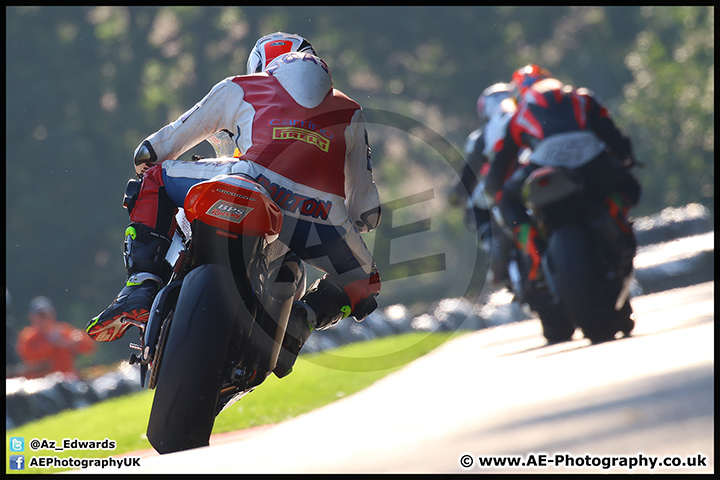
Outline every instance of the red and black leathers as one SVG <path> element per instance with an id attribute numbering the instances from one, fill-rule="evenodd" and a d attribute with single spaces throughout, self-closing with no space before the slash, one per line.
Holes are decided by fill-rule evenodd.
<path id="1" fill-rule="evenodd" d="M 486 191 L 499 204 L 499 208 L 509 230 L 530 221 L 520 196 L 522 185 L 532 171 L 540 166 L 549 165 L 563 165 L 576 171 L 584 180 L 589 193 L 603 198 L 614 191 L 625 195 L 629 205 L 636 205 L 640 197 L 640 185 L 625 165 L 634 160 L 630 141 L 616 126 L 608 112 L 587 89 L 575 89 L 563 85 L 555 79 L 549 78 L 534 84 L 519 101 L 518 108 L 509 123 L 503 144 L 491 165 L 486 182 Z M 529 164 L 518 170 L 517 153 L 525 147 L 530 148 Z"/>

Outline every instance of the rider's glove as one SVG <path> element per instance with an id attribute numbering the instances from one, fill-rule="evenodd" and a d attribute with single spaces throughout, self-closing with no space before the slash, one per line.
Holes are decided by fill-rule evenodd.
<path id="1" fill-rule="evenodd" d="M 374 293 L 369 296 L 359 301 L 355 308 L 351 314 L 357 322 L 361 322 L 363 320 L 371 313 L 376 309 L 378 305 L 375 299 L 378 295 L 377 293 Z"/>

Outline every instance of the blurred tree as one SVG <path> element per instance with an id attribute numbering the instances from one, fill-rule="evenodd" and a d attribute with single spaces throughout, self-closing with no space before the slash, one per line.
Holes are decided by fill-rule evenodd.
<path id="1" fill-rule="evenodd" d="M 643 30 L 637 35 L 634 47 L 625 60 L 634 80 L 625 87 L 622 111 L 627 121 L 627 129 L 634 138 L 637 157 L 648 164 L 649 168 L 639 173 L 644 186 L 643 212 L 650 213 L 657 210 L 658 206 L 678 206 L 693 202 L 701 202 L 710 209 L 714 209 L 714 7 L 704 6 L 681 7 L 643 7 L 639 10 L 645 20 Z"/>

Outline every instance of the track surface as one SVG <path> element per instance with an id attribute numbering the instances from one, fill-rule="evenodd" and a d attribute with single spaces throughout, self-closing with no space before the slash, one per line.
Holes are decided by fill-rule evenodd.
<path id="1" fill-rule="evenodd" d="M 577 333 L 574 341 L 545 347 L 538 321 L 532 320 L 469 333 L 437 349 L 363 391 L 315 411 L 277 425 L 213 437 L 209 447 L 162 456 L 152 455 L 141 458 L 141 467 L 122 469 L 123 473 L 511 473 L 714 473 L 714 283 L 710 282 L 632 299 L 637 318 L 632 337 L 592 346 Z M 522 467 L 479 467 L 479 457 L 514 458 L 535 464 Z M 661 461 L 667 457 L 678 457 L 686 466 L 670 467 L 649 464 L 652 458 Z M 615 467 L 603 468 L 603 457 L 617 457 Z M 460 458 L 469 454 L 473 465 L 463 468 Z M 576 464 L 568 467 L 568 457 Z"/>

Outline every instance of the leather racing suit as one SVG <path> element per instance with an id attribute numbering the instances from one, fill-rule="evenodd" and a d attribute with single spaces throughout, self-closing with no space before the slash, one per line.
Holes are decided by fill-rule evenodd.
<path id="1" fill-rule="evenodd" d="M 486 184 L 486 194 L 497 203 L 506 227 L 511 231 L 520 249 L 532 257 L 533 263 L 529 278 L 534 279 L 537 273 L 542 246 L 521 198 L 521 188 L 533 170 L 546 165 L 561 165 L 574 170 L 583 180 L 591 197 L 603 199 L 612 193 L 618 193 L 621 199 L 619 209 L 626 213 L 630 206 L 636 205 L 640 197 L 640 184 L 628 170 L 634 161 L 630 140 L 618 129 L 607 111 L 587 89 L 564 86 L 555 78 L 547 78 L 532 85 L 519 101 L 517 110 L 510 120 L 502 146 L 498 151 L 488 173 Z M 523 148 L 530 148 L 529 163 L 524 167 L 518 164 L 518 152 Z"/>
<path id="2" fill-rule="evenodd" d="M 359 234 L 374 230 L 380 222 L 379 194 L 373 180 L 370 154 L 363 112 L 358 104 L 333 87 L 329 69 L 321 59 L 305 53 L 291 53 L 279 57 L 262 73 L 227 78 L 217 83 L 203 99 L 176 120 L 145 139 L 136 151 L 148 150 L 158 163 L 145 171 L 140 189 L 129 210 L 132 232 L 126 236 L 126 262 L 130 285 L 134 275 L 141 275 L 133 284 L 156 277 L 175 228 L 175 213 L 191 187 L 197 183 L 223 174 L 247 174 L 265 187 L 283 212 L 284 220 L 279 239 L 304 261 L 327 274 L 322 280 L 345 305 L 341 317 L 335 311 L 325 312 L 320 302 L 312 304 L 318 319 L 312 328 L 324 328 L 351 314 L 359 321 L 376 308 L 375 298 L 380 292 L 380 277 L 372 255 Z M 229 131 L 241 156 L 231 159 L 190 161 L 176 160 L 179 156 L 220 130 Z M 95 318 L 87 327 L 87 332 L 97 340 L 114 340 L 123 334 L 127 326 L 118 315 L 114 326 L 108 320 L 102 328 L 114 328 L 106 334 L 98 334 L 102 322 Z"/>

